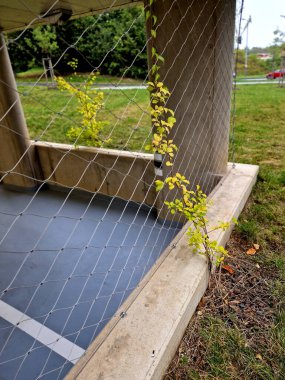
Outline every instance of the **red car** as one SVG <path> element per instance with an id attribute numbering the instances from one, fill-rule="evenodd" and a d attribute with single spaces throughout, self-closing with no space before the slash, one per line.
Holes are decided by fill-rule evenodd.
<path id="1" fill-rule="evenodd" d="M 282 77 L 285 77 L 285 69 L 283 70 L 278 70 L 268 73 L 266 76 L 267 79 L 274 79 Z"/>

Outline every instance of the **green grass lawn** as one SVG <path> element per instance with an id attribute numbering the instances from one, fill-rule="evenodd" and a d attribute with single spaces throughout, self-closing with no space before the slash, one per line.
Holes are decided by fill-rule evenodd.
<path id="1" fill-rule="evenodd" d="M 29 82 L 33 83 L 38 82 L 46 82 L 46 77 L 45 79 L 43 68 L 39 67 L 37 68 L 33 68 L 28 70 L 24 72 L 16 73 L 16 81 L 20 83 L 25 82 Z M 140 84 L 144 81 L 140 80 L 131 78 L 121 78 L 108 75 L 101 75 L 101 74 L 97 76 L 96 81 L 97 84 L 116 84 L 119 82 L 122 84 Z M 85 82 L 89 76 L 89 73 L 73 73 L 75 74 L 66 75 L 64 76 L 67 81 L 74 83 L 78 83 Z M 60 75 L 56 72 L 55 70 L 55 75 Z"/>
<path id="2" fill-rule="evenodd" d="M 105 100 L 105 106 L 99 113 L 98 120 L 106 121 L 107 124 L 102 133 L 103 139 L 111 140 L 104 144 L 104 147 L 108 148 L 139 151 L 144 151 L 144 146 L 148 144 L 151 138 L 150 135 L 151 130 L 149 113 L 148 108 L 149 100 L 149 96 L 146 90 L 104 90 Z M 19 87 L 25 114 L 31 138 L 43 141 L 66 143 L 73 143 L 67 139 L 66 134 L 69 128 L 73 126 L 80 125 L 81 116 L 77 111 L 77 101 L 67 92 L 61 92 L 56 89 L 50 89 L 42 87 L 36 87 L 31 90 L 29 87 Z"/>
<path id="3" fill-rule="evenodd" d="M 43 67 L 34 67 L 32 68 L 27 70 L 23 72 L 16 73 L 16 78 L 26 79 L 31 78 L 36 78 L 42 75 L 44 71 L 43 72 Z"/>
<path id="4" fill-rule="evenodd" d="M 267 72 L 264 72 L 264 74 L 259 74 L 251 75 L 249 74 L 245 76 L 246 75 L 238 75 L 237 77 L 237 81 L 242 81 L 249 78 L 258 79 L 264 79 L 266 76 Z"/>

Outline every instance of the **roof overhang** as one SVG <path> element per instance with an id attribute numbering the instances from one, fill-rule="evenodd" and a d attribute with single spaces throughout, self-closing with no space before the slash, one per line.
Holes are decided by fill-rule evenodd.
<path id="1" fill-rule="evenodd" d="M 46 24 L 59 22 L 88 15 L 119 8 L 139 2 L 139 0 L 23 0 L 1 0 L 0 7 L 0 30 L 9 32 L 35 26 L 41 24 Z"/>

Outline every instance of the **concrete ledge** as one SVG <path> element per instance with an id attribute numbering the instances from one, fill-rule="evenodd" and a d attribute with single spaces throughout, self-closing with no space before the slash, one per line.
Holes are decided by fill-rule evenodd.
<path id="1" fill-rule="evenodd" d="M 50 185 L 74 188 L 91 192 L 96 192 L 110 196 L 116 196 L 124 199 L 147 204 L 151 206 L 154 205 L 156 197 L 155 187 L 153 183 L 155 177 L 153 161 L 153 155 L 141 153 L 80 146 L 76 149 L 72 145 L 42 142 L 34 143 L 39 160 L 44 180 Z"/>
<path id="2" fill-rule="evenodd" d="M 89 380 L 124 380 L 161 379 L 181 339 L 193 313 L 208 285 L 208 266 L 205 257 L 192 253 L 187 243 L 187 224 L 171 245 L 166 250 L 161 257 L 136 290 L 124 304 L 117 314 L 91 345 L 84 356 L 66 377 L 66 379 Z M 212 193 L 211 197 L 214 203 L 209 212 L 209 229 L 219 221 L 229 221 L 234 217 L 238 217 L 246 202 L 257 177 L 258 166 L 237 164 L 234 169 L 229 163 L 228 173 Z M 230 231 L 222 232 L 218 231 L 212 234 L 212 238 L 217 240 L 221 244 L 225 244 L 230 235 Z"/>

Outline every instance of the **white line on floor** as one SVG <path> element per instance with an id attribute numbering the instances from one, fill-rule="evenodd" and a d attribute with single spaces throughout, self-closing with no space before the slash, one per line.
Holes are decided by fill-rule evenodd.
<path id="1" fill-rule="evenodd" d="M 85 350 L 43 325 L 15 308 L 4 302 L 0 300 L 0 316 L 18 328 L 34 338 L 67 360 L 75 364 L 83 354 L 84 354 Z"/>

